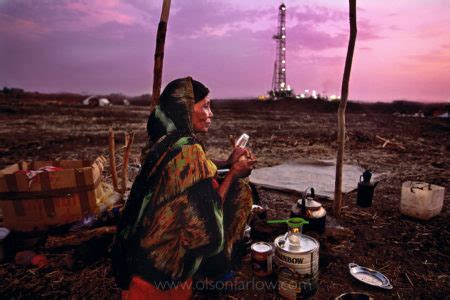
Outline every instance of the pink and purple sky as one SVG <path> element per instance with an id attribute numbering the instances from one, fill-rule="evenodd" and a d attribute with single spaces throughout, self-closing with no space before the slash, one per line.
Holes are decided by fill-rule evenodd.
<path id="1" fill-rule="evenodd" d="M 17 87 L 40 92 L 122 93 L 136 95 L 151 92 L 156 29 L 159 21 L 162 1 L 148 0 L 79 0 L 75 1 L 55 0 L 0 0 L 0 86 Z M 212 98 L 255 97 L 266 93 L 271 87 L 275 47 L 275 43 L 271 38 L 276 32 L 279 1 L 259 0 L 172 0 L 166 43 L 163 78 L 163 85 L 173 79 L 190 75 L 206 84 L 212 91 Z M 357 0 L 358 33 L 351 77 L 349 99 L 365 101 L 387 101 L 401 99 L 450 102 L 450 0 Z M 339 94 L 348 42 L 348 0 L 286 0 L 287 13 L 287 83 L 299 94 L 305 89 L 315 89 L 324 95 Z"/>

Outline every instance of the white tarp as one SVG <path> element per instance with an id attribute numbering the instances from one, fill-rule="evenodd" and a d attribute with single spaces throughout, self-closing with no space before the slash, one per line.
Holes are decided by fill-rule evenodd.
<path id="1" fill-rule="evenodd" d="M 279 190 L 302 192 L 309 187 L 313 187 L 317 195 L 328 197 L 334 199 L 335 179 L 336 166 L 334 161 L 305 160 L 300 162 L 292 162 L 271 167 L 267 167 L 253 170 L 249 180 L 256 185 Z M 343 165 L 343 175 L 342 192 L 347 193 L 357 188 L 357 185 L 364 170 L 362 167 L 351 165 Z M 372 175 L 372 181 L 376 175 Z"/>
<path id="2" fill-rule="evenodd" d="M 82 101 L 83 105 L 87 105 L 104 107 L 105 106 L 111 106 L 111 102 L 106 98 L 98 98 L 95 96 L 90 96 Z"/>

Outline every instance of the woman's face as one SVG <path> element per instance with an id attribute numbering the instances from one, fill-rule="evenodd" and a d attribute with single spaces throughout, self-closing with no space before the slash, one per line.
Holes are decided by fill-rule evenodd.
<path id="1" fill-rule="evenodd" d="M 194 104 L 194 108 L 192 114 L 192 123 L 194 132 L 208 132 L 208 130 L 211 124 L 211 119 L 213 116 L 213 114 L 210 107 L 210 100 L 209 96 L 206 96 L 205 98 L 198 102 Z"/>

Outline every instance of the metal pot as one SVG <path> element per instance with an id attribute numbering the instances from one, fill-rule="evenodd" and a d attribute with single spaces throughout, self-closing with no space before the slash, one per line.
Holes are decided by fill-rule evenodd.
<path id="1" fill-rule="evenodd" d="M 309 230 L 314 230 L 322 234 L 325 230 L 326 211 L 321 204 L 321 203 L 315 200 L 315 193 L 314 188 L 308 187 L 303 193 L 301 199 L 298 199 L 297 203 L 292 206 L 291 217 L 300 217 L 310 222 L 304 226 L 303 229 L 306 233 Z M 308 197 L 308 190 L 312 191 Z"/>

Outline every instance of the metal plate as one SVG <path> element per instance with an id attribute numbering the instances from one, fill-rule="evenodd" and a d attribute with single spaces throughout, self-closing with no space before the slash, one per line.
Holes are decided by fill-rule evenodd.
<path id="1" fill-rule="evenodd" d="M 364 267 L 358 265 L 354 263 L 350 263 L 349 268 L 350 274 L 356 279 L 367 284 L 378 287 L 386 289 L 391 289 L 394 287 L 390 283 L 388 278 L 380 272 Z"/>

